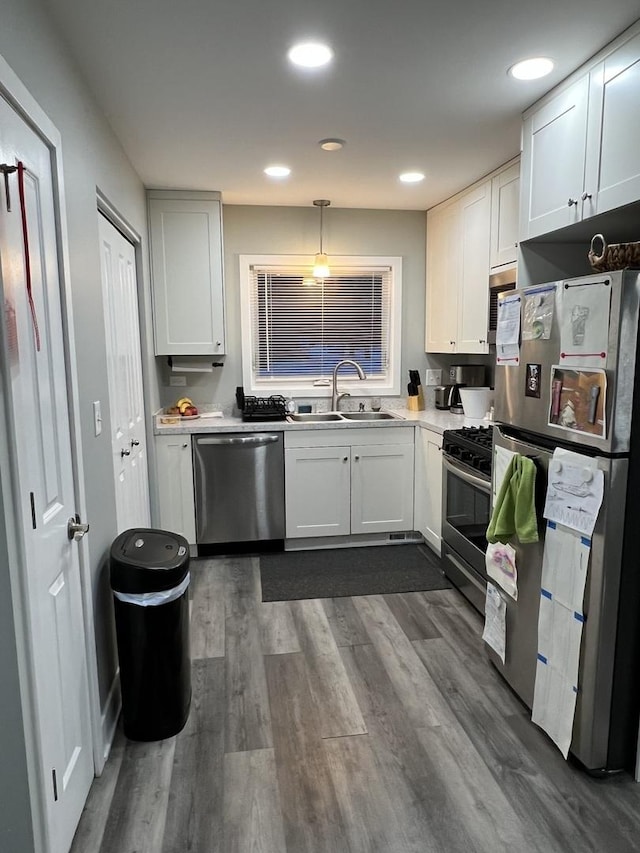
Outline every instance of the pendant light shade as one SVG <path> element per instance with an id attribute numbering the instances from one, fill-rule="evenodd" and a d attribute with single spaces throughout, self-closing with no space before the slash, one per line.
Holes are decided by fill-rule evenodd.
<path id="1" fill-rule="evenodd" d="M 330 270 L 327 256 L 323 251 L 323 208 L 330 206 L 330 201 L 325 199 L 313 200 L 314 205 L 320 208 L 320 251 L 316 254 L 314 263 L 313 272 L 314 278 L 327 278 L 330 274 Z"/>

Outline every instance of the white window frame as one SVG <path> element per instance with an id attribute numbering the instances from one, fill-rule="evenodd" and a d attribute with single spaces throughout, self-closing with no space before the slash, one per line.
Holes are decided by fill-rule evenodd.
<path id="1" fill-rule="evenodd" d="M 239 255 L 241 311 L 242 362 L 243 385 L 245 393 L 260 396 L 269 396 L 273 394 L 310 398 L 331 396 L 331 381 L 325 380 L 320 384 L 314 384 L 310 381 L 303 382 L 300 378 L 290 380 L 276 379 L 254 380 L 252 366 L 251 305 L 251 270 L 253 266 L 294 267 L 308 266 L 311 270 L 313 259 L 306 255 Z M 369 379 L 362 381 L 344 374 L 340 374 L 340 390 L 360 397 L 375 396 L 396 396 L 400 395 L 401 373 L 402 274 L 402 257 L 384 256 L 343 256 L 330 255 L 330 264 L 341 269 L 351 267 L 359 269 L 377 267 L 390 269 L 391 278 L 391 292 L 389 342 L 389 370 L 387 379 Z"/>

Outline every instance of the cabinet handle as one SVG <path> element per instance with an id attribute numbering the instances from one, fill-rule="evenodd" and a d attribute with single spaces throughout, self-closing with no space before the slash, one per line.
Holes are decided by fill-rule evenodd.
<path id="1" fill-rule="evenodd" d="M 132 448 L 133 447 L 139 446 L 140 442 L 136 439 L 132 439 L 130 442 Z"/>
<path id="2" fill-rule="evenodd" d="M 578 200 L 571 198 L 569 198 L 567 203 L 569 207 L 574 206 L 578 204 Z"/>
<path id="3" fill-rule="evenodd" d="M 183 445 L 182 443 L 182 448 L 185 449 L 188 447 L 188 444 L 184 443 Z"/>
<path id="4" fill-rule="evenodd" d="M 131 455 L 131 451 L 128 449 L 121 449 L 120 453 L 121 457 L 121 458 L 130 456 Z"/>
<path id="5" fill-rule="evenodd" d="M 348 456 L 344 456 L 343 458 L 343 462 L 347 462 L 348 460 Z"/>
<path id="6" fill-rule="evenodd" d="M 357 462 L 360 458 L 359 455 L 355 455 L 355 457 L 354 457 Z"/>
<path id="7" fill-rule="evenodd" d="M 483 339 L 479 339 L 479 344 L 485 344 L 486 342 L 487 341 Z"/>
<path id="8" fill-rule="evenodd" d="M 219 347 L 221 346 L 221 341 L 216 341 L 216 346 Z"/>
<path id="9" fill-rule="evenodd" d="M 592 198 L 592 194 L 585 191 L 582 195 L 581 197 L 582 201 L 591 200 Z"/>

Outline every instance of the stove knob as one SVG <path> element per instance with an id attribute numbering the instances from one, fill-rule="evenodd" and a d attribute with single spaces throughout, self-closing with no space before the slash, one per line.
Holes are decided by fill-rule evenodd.
<path id="1" fill-rule="evenodd" d="M 472 463 L 474 455 L 471 451 L 466 450 L 462 450 L 459 457 L 462 462 L 468 463 Z"/>

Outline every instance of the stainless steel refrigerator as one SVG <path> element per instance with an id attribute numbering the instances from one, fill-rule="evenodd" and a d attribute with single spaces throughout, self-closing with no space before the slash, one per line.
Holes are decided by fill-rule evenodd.
<path id="1" fill-rule="evenodd" d="M 640 666 L 640 385 L 638 336 L 640 295 L 640 271 L 625 270 L 513 291 L 502 298 L 519 297 L 521 339 L 518 364 L 507 361 L 496 367 L 495 388 L 494 468 L 499 447 L 530 457 L 536 463 L 536 504 L 540 541 L 522 546 L 515 541 L 518 581 L 518 601 L 507 596 L 505 664 L 489 649 L 492 661 L 524 702 L 532 707 L 536 669 L 538 619 L 545 524 L 542 517 L 549 464 L 555 447 L 563 447 L 594 458 L 604 474 L 604 497 L 593 534 L 584 603 L 585 620 L 581 643 L 577 701 L 570 752 L 588 770 L 595 773 L 634 768 L 638 729 Z M 590 314 L 604 337 L 593 351 L 585 354 L 584 320 Z M 572 343 L 580 357 L 570 353 Z"/>

